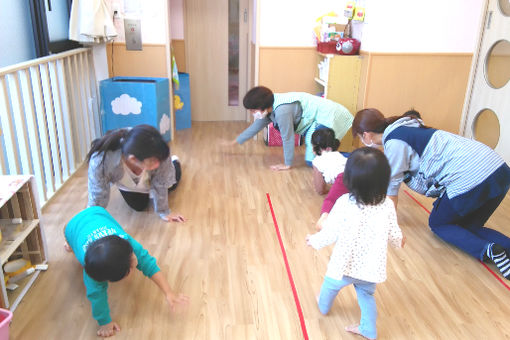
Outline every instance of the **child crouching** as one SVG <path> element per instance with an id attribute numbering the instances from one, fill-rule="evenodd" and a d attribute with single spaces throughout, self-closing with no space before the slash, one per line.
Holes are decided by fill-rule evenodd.
<path id="1" fill-rule="evenodd" d="M 71 219 L 65 228 L 66 250 L 72 250 L 80 263 L 84 268 L 83 278 L 87 293 L 87 297 L 91 303 L 92 315 L 99 325 L 98 335 L 104 337 L 113 336 L 116 331 L 120 331 L 120 327 L 110 316 L 107 293 L 108 281 L 116 282 L 125 278 L 136 268 L 141 271 L 155 283 L 165 296 L 170 308 L 174 311 L 177 305 L 187 303 L 189 299 L 184 295 L 173 292 L 153 257 L 139 243 L 126 233 L 114 218 L 103 207 L 95 206 L 83 210 Z"/>

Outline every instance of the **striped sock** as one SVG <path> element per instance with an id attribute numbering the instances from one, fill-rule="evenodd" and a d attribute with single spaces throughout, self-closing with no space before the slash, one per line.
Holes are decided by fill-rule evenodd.
<path id="1" fill-rule="evenodd" d="M 507 254 L 504 248 L 491 242 L 487 248 L 487 255 L 489 259 L 491 259 L 498 268 L 501 273 L 505 278 L 510 280 L 510 259 Z"/>

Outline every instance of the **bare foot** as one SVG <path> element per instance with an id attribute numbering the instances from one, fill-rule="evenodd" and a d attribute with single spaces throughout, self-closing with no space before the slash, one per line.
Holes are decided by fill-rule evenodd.
<path id="1" fill-rule="evenodd" d="M 66 241 L 64 244 L 64 248 L 66 252 L 72 252 L 72 249 Z"/>
<path id="2" fill-rule="evenodd" d="M 345 329 L 348 332 L 354 333 L 355 334 L 360 335 L 365 338 L 367 339 L 371 339 L 372 340 L 376 338 L 369 338 L 363 335 L 359 330 L 359 325 L 349 325 L 351 326 L 346 326 Z"/>

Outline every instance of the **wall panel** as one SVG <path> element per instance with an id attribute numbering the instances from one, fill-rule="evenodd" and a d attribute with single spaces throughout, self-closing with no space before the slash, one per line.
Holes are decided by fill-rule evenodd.
<path id="1" fill-rule="evenodd" d="M 173 39 L 171 42 L 172 46 L 172 50 L 175 56 L 176 61 L 179 73 L 180 72 L 187 72 L 186 69 L 186 59 L 185 48 L 185 44 L 184 40 L 179 40 Z"/>
<path id="2" fill-rule="evenodd" d="M 267 86 L 275 92 L 292 92 L 296 91 L 314 93 L 318 92 L 318 87 L 314 80 L 317 67 L 317 60 L 315 47 L 260 47 L 259 52 L 259 85 Z"/>
<path id="3" fill-rule="evenodd" d="M 109 76 L 129 76 L 152 77 L 167 77 L 166 62 L 166 48 L 164 44 L 144 44 L 141 51 L 127 51 L 125 43 L 113 43 L 113 58 L 112 55 L 112 44 L 107 44 L 107 56 Z M 113 74 L 112 71 L 112 63 L 113 65 Z"/>
<path id="4" fill-rule="evenodd" d="M 368 59 L 367 72 L 364 97 L 362 107 L 376 107 L 387 116 L 400 115 L 410 108 L 414 108 L 422 113 L 423 120 L 427 125 L 455 133 L 459 133 L 459 127 L 472 59 L 472 54 L 457 53 L 453 54 L 384 54 L 370 53 Z"/>

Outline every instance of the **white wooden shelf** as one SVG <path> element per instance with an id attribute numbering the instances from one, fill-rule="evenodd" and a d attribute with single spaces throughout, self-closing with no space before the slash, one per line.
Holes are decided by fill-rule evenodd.
<path id="1" fill-rule="evenodd" d="M 0 243 L 0 261 L 1 265 L 5 264 L 9 258 L 21 244 L 28 236 L 39 224 L 39 219 L 33 220 L 24 221 L 20 224 L 0 225 L 0 229 L 2 233 L 2 240 Z"/>
<path id="2" fill-rule="evenodd" d="M 319 77 L 315 77 L 314 80 L 319 84 L 326 88 L 327 86 L 327 82 L 323 80 L 318 78 Z"/>
<path id="3" fill-rule="evenodd" d="M 354 115 L 357 111 L 359 86 L 361 70 L 361 56 L 357 55 L 347 56 L 348 55 L 326 54 L 317 51 L 317 66 L 327 64 L 327 70 L 323 72 L 318 66 L 315 76 L 314 81 L 324 87 L 324 97 L 341 104 L 349 110 Z M 354 148 L 352 134 L 349 130 L 341 142 L 339 151 L 351 152 Z"/>
<path id="4" fill-rule="evenodd" d="M 0 263 L 3 267 L 0 271 L 0 307 L 14 310 L 40 273 L 38 270 L 24 278 L 16 282 L 17 288 L 11 291 L 7 291 L 3 265 L 9 261 L 22 258 L 29 261 L 32 266 L 46 263 L 46 242 L 39 218 L 40 210 L 36 197 L 38 197 L 34 177 L 29 175 L 17 175 L 13 176 L 0 176 L 0 229 L 2 237 L 0 244 Z"/>

